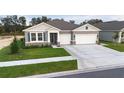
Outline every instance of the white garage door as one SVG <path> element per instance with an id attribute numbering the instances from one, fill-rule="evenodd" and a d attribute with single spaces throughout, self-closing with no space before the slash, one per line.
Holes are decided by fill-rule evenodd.
<path id="1" fill-rule="evenodd" d="M 76 44 L 95 44 L 97 39 L 97 34 L 76 34 L 75 36 Z"/>
<path id="2" fill-rule="evenodd" d="M 72 35 L 65 33 L 67 34 L 60 34 L 60 44 L 70 44 L 71 36 Z"/>

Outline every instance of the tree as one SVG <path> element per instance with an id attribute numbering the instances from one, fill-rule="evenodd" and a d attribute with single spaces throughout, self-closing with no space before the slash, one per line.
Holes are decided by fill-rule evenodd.
<path id="1" fill-rule="evenodd" d="M 42 22 L 42 18 L 40 17 L 38 17 L 37 20 L 37 24 L 41 23 Z"/>
<path id="2" fill-rule="evenodd" d="M 4 32 L 4 29 L 2 25 L 0 23 L 0 34 Z"/>
<path id="3" fill-rule="evenodd" d="M 36 19 L 35 17 L 31 19 L 30 23 L 32 26 L 37 24 L 37 17 Z"/>
<path id="4" fill-rule="evenodd" d="M 12 54 L 18 53 L 19 51 L 19 45 L 15 36 L 14 35 L 14 39 L 12 43 L 11 44 L 10 49 Z"/>
<path id="5" fill-rule="evenodd" d="M 11 15 L 13 16 L 8 16 L 1 18 L 1 22 L 3 26 L 5 32 L 10 33 L 11 32 L 15 32 L 13 33 L 17 32 L 21 32 L 23 28 L 24 29 L 26 26 L 25 27 L 26 23 L 26 22 L 24 17 L 17 18 L 19 17 L 16 15 Z"/>
<path id="6" fill-rule="evenodd" d="M 4 26 L 4 28 L 6 32 L 11 32 L 12 18 L 11 20 L 10 16 L 6 16 L 8 17 L 1 18 L 1 21 Z"/>
<path id="7" fill-rule="evenodd" d="M 35 17 L 31 19 L 30 24 L 32 26 L 38 24 L 42 22 L 47 22 L 51 20 L 51 18 L 47 18 L 46 16 L 42 16 L 42 18 L 40 17 L 35 18 Z"/>
<path id="8" fill-rule="evenodd" d="M 104 22 L 100 19 L 92 19 L 88 21 L 87 22 L 87 23 L 94 24 L 102 22 Z"/>
<path id="9" fill-rule="evenodd" d="M 41 18 L 42 22 L 46 22 L 50 20 L 46 17 L 48 16 L 42 16 L 42 20 Z"/>
<path id="10" fill-rule="evenodd" d="M 89 19 L 91 20 L 86 20 L 80 24 L 83 25 L 87 23 L 92 24 L 100 23 L 104 22 L 100 19 Z"/>
<path id="11" fill-rule="evenodd" d="M 42 22 L 42 18 L 41 17 L 35 18 L 35 17 L 31 19 L 30 23 L 32 26 L 38 24 Z"/>
<path id="12" fill-rule="evenodd" d="M 19 22 L 21 26 L 26 26 L 26 18 L 24 16 L 20 16 L 22 17 L 19 17 Z"/>
<path id="13" fill-rule="evenodd" d="M 76 22 L 73 20 L 68 21 L 72 24 L 74 24 Z"/>

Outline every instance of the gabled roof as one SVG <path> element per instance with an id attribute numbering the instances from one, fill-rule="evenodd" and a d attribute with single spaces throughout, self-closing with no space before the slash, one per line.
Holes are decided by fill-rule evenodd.
<path id="1" fill-rule="evenodd" d="M 124 21 L 108 21 L 110 22 L 106 22 L 94 24 L 94 26 L 95 26 L 101 29 L 101 30 L 108 31 L 119 31 L 124 28 Z"/>
<path id="2" fill-rule="evenodd" d="M 28 32 L 33 31 L 47 31 L 49 29 L 55 29 L 53 30 L 57 29 L 55 30 L 60 30 L 60 29 L 48 24 L 44 22 L 40 23 L 31 27 L 27 28 L 22 31 L 26 32 L 24 31 L 30 31 Z"/>
<path id="3" fill-rule="evenodd" d="M 72 23 L 62 20 L 51 20 L 53 21 L 49 21 L 45 23 L 43 22 L 39 24 L 33 26 L 23 30 L 24 31 L 35 31 L 44 30 L 42 31 L 47 30 L 51 28 L 52 28 L 60 30 L 66 30 L 64 31 L 69 30 L 74 30 L 82 27 L 86 25 L 90 25 L 91 24 L 86 24 L 81 26 L 76 24 Z M 99 29 L 97 28 L 92 25 L 94 29 L 98 29 L 97 30 Z M 42 26 L 44 25 L 47 25 L 47 27 Z"/>
<path id="4" fill-rule="evenodd" d="M 47 24 L 51 25 L 62 30 L 72 30 L 78 27 L 79 27 L 79 25 L 67 22 L 68 21 L 60 20 L 55 20 L 51 21 L 48 21 Z"/>
<path id="5" fill-rule="evenodd" d="M 73 30 L 73 31 L 101 31 L 101 29 L 100 29 L 95 26 L 88 23 L 86 24 L 85 24 L 74 29 Z M 88 27 L 88 29 L 86 30 L 86 27 Z"/>

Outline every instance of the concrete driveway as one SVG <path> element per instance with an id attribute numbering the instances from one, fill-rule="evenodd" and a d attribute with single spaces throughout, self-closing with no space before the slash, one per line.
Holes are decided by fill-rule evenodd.
<path id="1" fill-rule="evenodd" d="M 95 44 L 93 45 L 68 45 L 62 46 L 71 54 L 78 59 L 78 69 L 84 69 L 97 68 L 101 68 L 105 67 L 107 68 L 111 67 L 124 66 L 124 53 L 122 53 L 112 49 L 104 47 L 100 45 L 95 45 Z"/>

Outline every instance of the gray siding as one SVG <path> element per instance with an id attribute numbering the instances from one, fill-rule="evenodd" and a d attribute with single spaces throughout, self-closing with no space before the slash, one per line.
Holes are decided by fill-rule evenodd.
<path id="1" fill-rule="evenodd" d="M 99 35 L 100 39 L 101 40 L 110 41 L 114 40 L 112 38 L 112 36 L 114 32 L 112 31 L 101 31 Z"/>

